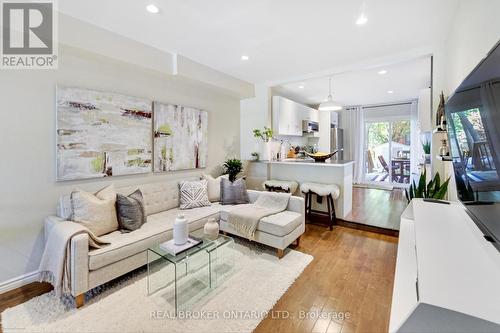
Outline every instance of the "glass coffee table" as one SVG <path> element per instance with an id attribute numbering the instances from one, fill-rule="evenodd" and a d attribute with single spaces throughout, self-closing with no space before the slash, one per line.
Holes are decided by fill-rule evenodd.
<path id="1" fill-rule="evenodd" d="M 234 261 L 231 249 L 234 240 L 230 237 L 220 234 L 216 240 L 210 240 L 204 235 L 203 228 L 189 233 L 203 241 L 194 247 L 174 256 L 163 250 L 157 244 L 147 250 L 147 281 L 148 295 L 159 294 L 174 306 L 175 314 L 188 308 L 221 284 L 230 273 L 234 265 Z"/>

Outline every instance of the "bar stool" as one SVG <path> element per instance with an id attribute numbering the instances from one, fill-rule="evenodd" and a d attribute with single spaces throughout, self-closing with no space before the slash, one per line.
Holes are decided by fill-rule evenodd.
<path id="1" fill-rule="evenodd" d="M 298 183 L 294 181 L 272 180 L 268 180 L 263 183 L 264 190 L 265 189 L 271 192 L 282 192 L 294 194 L 298 187 Z"/>
<path id="2" fill-rule="evenodd" d="M 310 217 L 312 212 L 319 215 L 327 215 L 330 221 L 329 225 L 329 229 L 332 230 L 335 223 L 336 225 L 336 217 L 335 213 L 334 200 L 338 199 L 340 193 L 340 189 L 337 185 L 333 184 L 311 183 L 309 182 L 301 184 L 300 189 L 305 197 L 305 215 Z M 312 207 L 311 199 L 313 195 L 316 195 L 316 201 L 320 204 L 322 203 L 323 197 L 326 197 L 327 202 L 328 212 L 313 210 Z"/>

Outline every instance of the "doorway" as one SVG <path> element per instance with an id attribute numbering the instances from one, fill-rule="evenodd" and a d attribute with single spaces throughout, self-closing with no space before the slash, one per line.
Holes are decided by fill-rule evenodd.
<path id="1" fill-rule="evenodd" d="M 385 184 L 400 187 L 405 187 L 410 183 L 411 167 L 411 131 L 410 116 L 396 119 L 384 120 L 365 120 L 364 127 L 365 131 L 364 154 L 365 158 L 364 165 L 365 166 L 364 175 L 365 183 L 370 184 Z"/>

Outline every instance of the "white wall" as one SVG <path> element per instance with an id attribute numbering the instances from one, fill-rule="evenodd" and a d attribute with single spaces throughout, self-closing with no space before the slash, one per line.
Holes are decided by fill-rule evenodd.
<path id="1" fill-rule="evenodd" d="M 434 46 L 433 57 L 434 62 L 433 71 L 433 108 L 432 123 L 435 127 L 435 116 L 439 101 L 439 94 L 443 91 L 446 98 L 453 94 L 460 84 L 481 61 L 500 39 L 500 22 L 498 18 L 500 11 L 500 0 L 461 0 L 457 9 L 446 40 L 440 45 Z M 444 164 L 436 159 L 435 155 L 439 147 L 434 146 L 432 155 L 433 173 L 437 172 L 444 173 Z"/>
<path id="2" fill-rule="evenodd" d="M 166 102 L 178 103 L 201 108 L 209 111 L 209 151 L 207 172 L 215 172 L 226 157 L 240 156 L 240 126 L 239 99 L 226 91 L 203 83 L 150 70 L 70 47 L 60 47 L 60 65 L 58 70 L 16 70 L 2 71 L 0 75 L 0 149 L 2 156 L 0 169 L 0 289 L 3 282 L 36 270 L 43 250 L 43 217 L 54 214 L 58 196 L 78 187 L 88 190 L 96 190 L 112 182 L 118 186 L 153 182 L 199 174 L 201 171 L 179 172 L 156 175 L 151 174 L 134 176 L 114 177 L 105 179 L 55 183 L 55 93 L 57 84 L 115 92 Z"/>
<path id="3" fill-rule="evenodd" d="M 446 43 L 446 93 L 451 94 L 467 76 L 489 52 L 492 48 L 500 39 L 500 22 L 499 18 L 500 8 L 500 1 L 496 0 L 462 0 L 459 5 L 457 12 Z"/>
<path id="4" fill-rule="evenodd" d="M 250 159 L 252 152 L 259 152 L 259 139 L 254 138 L 252 130 L 257 128 L 261 129 L 265 126 L 271 127 L 271 105 L 271 89 L 265 84 L 257 84 L 255 87 L 255 97 L 244 99 L 240 101 L 240 106 L 241 150 L 241 159 Z"/>

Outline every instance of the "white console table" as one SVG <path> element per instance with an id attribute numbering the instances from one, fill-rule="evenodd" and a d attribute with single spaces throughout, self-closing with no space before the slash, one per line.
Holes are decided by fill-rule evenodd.
<path id="1" fill-rule="evenodd" d="M 500 332 L 500 254 L 490 243 L 485 240 L 482 233 L 467 214 L 464 207 L 460 203 L 442 204 L 425 202 L 421 199 L 414 199 L 402 215 L 401 222 L 389 331 L 394 332 Z"/>

